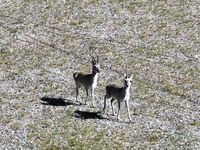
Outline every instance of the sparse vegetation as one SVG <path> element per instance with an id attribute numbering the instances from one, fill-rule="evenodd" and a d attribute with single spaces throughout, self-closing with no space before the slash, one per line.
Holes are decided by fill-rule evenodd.
<path id="1" fill-rule="evenodd" d="M 200 68 L 199 37 L 200 33 L 199 26 L 200 2 L 196 0 L 158 1 L 107 0 L 67 1 L 46 1 L 27 0 L 23 1 L 0 1 L 0 9 L 0 93 L 1 111 L 0 115 L 1 121 L 0 126 L 1 130 L 0 134 L 1 149 L 45 149 L 49 150 L 60 149 L 158 149 L 198 149 L 200 145 L 200 117 L 199 113 L 200 109 Z M 123 75 L 125 67 L 133 74 L 133 82 L 131 88 L 130 109 L 133 122 L 128 124 L 126 108 L 122 105 L 121 117 L 122 121 L 117 122 L 108 110 L 106 115 L 111 119 L 84 119 L 73 114 L 77 110 L 95 112 L 103 110 L 103 99 L 106 85 L 112 83 L 123 83 Z M 75 85 L 72 75 L 76 70 L 84 70 L 90 72 L 91 64 L 90 53 L 96 51 L 100 57 L 101 72 L 99 76 L 99 83 L 95 92 L 96 108 L 91 108 L 92 100 L 87 101 L 89 105 L 79 105 L 75 103 Z M 61 104 L 55 103 L 44 103 L 40 99 L 45 96 L 59 100 Z M 84 100 L 84 88 L 80 94 Z"/>

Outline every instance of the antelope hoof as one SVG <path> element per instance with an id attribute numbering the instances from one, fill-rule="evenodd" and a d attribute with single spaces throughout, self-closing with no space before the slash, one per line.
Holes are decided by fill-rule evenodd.
<path id="1" fill-rule="evenodd" d="M 113 112 L 112 116 L 116 116 L 115 112 L 114 114 Z"/>
<path id="2" fill-rule="evenodd" d="M 117 117 L 117 121 L 120 121 L 122 119 L 118 118 Z"/>
<path id="3" fill-rule="evenodd" d="M 81 102 L 77 97 L 76 102 L 82 103 Z"/>

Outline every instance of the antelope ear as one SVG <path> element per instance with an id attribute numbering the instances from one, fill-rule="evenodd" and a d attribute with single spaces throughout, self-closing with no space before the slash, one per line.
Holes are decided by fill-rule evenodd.
<path id="1" fill-rule="evenodd" d="M 124 76 L 127 77 L 127 70 L 125 68 L 125 71 Z"/>
<path id="2" fill-rule="evenodd" d="M 133 75 L 133 73 L 130 78 L 132 81 Z"/>
<path id="3" fill-rule="evenodd" d="M 125 79 L 127 76 L 125 72 L 124 75 Z"/>

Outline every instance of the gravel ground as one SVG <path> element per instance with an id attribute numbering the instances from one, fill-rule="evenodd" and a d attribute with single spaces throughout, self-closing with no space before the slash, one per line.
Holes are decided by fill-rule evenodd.
<path id="1" fill-rule="evenodd" d="M 200 148 L 200 40 L 200 2 L 196 0 L 163 0 L 159 1 L 137 0 L 82 0 L 74 1 L 56 0 L 52 1 L 30 0 L 0 1 L 0 103 L 1 107 L 0 120 L 0 138 L 1 144 L 0 149 L 96 149 L 192 149 L 196 150 Z M 134 74 L 131 89 L 130 107 L 132 122 L 128 122 L 126 108 L 122 104 L 121 121 L 116 121 L 116 116 L 111 116 L 110 106 L 103 114 L 103 99 L 106 86 L 111 83 L 123 84 L 124 72 L 126 68 L 129 74 Z M 91 71 L 91 58 L 89 54 L 98 52 L 101 69 L 95 94 L 96 108 L 92 108 L 91 98 L 85 105 L 80 105 L 75 102 L 75 85 L 72 74 L 77 70 Z M 86 98 L 85 92 L 82 87 L 80 93 L 82 100 Z"/>

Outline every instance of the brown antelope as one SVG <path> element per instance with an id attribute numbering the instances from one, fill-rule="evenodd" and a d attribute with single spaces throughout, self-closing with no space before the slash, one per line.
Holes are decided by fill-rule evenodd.
<path id="1" fill-rule="evenodd" d="M 99 58 L 97 54 L 95 55 L 97 55 L 97 59 L 95 61 L 95 58 L 91 55 L 90 55 L 92 58 L 92 73 L 87 73 L 82 71 L 78 71 L 73 74 L 73 76 L 76 86 L 76 100 L 81 103 L 79 99 L 79 89 L 82 85 L 85 88 L 87 97 L 86 96 L 85 105 L 88 98 L 88 89 L 90 89 L 91 90 L 92 102 L 93 107 L 95 107 L 94 100 L 94 88 L 96 88 L 97 84 L 98 73 L 100 73 L 100 65 L 98 63 Z"/>
<path id="2" fill-rule="evenodd" d="M 125 102 L 125 103 L 127 110 L 129 121 L 131 121 L 130 113 L 129 108 L 130 89 L 132 79 L 133 75 L 130 77 L 127 76 L 127 72 L 125 70 L 124 86 L 116 84 L 111 84 L 106 87 L 106 93 L 104 97 L 104 106 L 103 111 L 105 111 L 106 105 L 106 101 L 107 99 L 111 99 L 111 103 L 112 111 L 113 115 L 115 115 L 114 109 L 112 104 L 116 99 L 118 103 L 118 109 L 117 120 L 120 120 L 120 106 L 121 102 Z"/>

